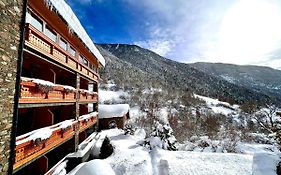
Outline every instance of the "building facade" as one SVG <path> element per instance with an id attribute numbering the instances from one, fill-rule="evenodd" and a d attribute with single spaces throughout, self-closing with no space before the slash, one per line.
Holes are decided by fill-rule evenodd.
<path id="1" fill-rule="evenodd" d="M 18 67 L 20 67 L 20 59 L 21 31 L 21 22 L 24 16 L 23 13 L 23 4 L 22 0 L 8 1 L 4 0 L 0 0 L 0 13 L 1 19 L 0 36 L 1 34 L 0 41 L 0 94 L 0 140 L 1 138 L 0 147 L 1 154 L 0 157 L 0 174 L 8 174 L 8 170 L 10 166 L 10 175 L 11 173 L 11 167 L 12 157 L 10 156 L 13 151 L 10 151 L 13 146 L 11 143 L 12 138 L 13 122 L 14 116 L 16 116 L 16 112 L 15 107 L 17 102 L 15 98 L 16 94 L 17 78 Z"/>
<path id="2" fill-rule="evenodd" d="M 71 9 L 63 0 L 29 0 L 25 2 L 18 2 L 14 8 L 18 11 L 14 29 L 16 33 L 14 46 L 10 45 L 11 58 L 15 57 L 9 68 L 5 77 L 13 77 L 6 89 L 13 90 L 17 87 L 16 80 L 16 73 L 20 74 L 18 88 L 20 88 L 18 96 L 14 92 L 7 92 L 7 96 L 4 100 L 10 99 L 8 108 L 10 111 L 5 115 L 8 131 L 5 149 L 7 152 L 6 160 L 11 155 L 11 161 L 13 174 L 44 174 L 68 154 L 77 150 L 78 146 L 94 129 L 97 123 L 98 107 L 98 94 L 99 68 L 105 65 L 103 58 Z M 3 168 L 3 172 L 7 171 L 9 165 L 4 163 Z M 20 30 L 20 19 L 23 19 L 23 27 L 24 31 Z M 23 51 L 19 52 L 18 46 L 23 43 Z M 20 31 L 24 32 L 22 42 L 20 42 Z M 14 125 L 14 131 L 11 137 L 9 136 Z M 14 101 L 19 104 L 13 108 Z M 11 143 L 12 151 L 10 152 L 10 148 L 9 143 Z M 17 110 L 13 116 L 13 109 Z M 18 61 L 18 54 L 21 61 Z M 17 66 L 20 68 L 16 71 Z"/>

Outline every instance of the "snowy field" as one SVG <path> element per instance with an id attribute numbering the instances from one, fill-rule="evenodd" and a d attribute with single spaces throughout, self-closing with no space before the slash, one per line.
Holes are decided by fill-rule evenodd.
<path id="1" fill-rule="evenodd" d="M 280 153 L 276 146 L 268 144 L 259 144 L 238 142 L 236 149 L 238 153 L 226 153 L 222 151 L 209 151 L 214 149 L 210 147 L 203 148 L 197 147 L 191 151 L 187 151 L 186 147 L 191 146 L 187 143 L 181 144 L 185 149 L 180 149 L 180 151 L 169 151 L 158 148 L 149 149 L 143 146 L 146 133 L 140 129 L 135 132 L 135 135 L 124 135 L 124 130 L 114 129 L 101 131 L 96 137 L 96 141 L 92 142 L 90 146 L 93 157 L 97 159 L 81 164 L 74 169 L 69 175 L 114 175 L 112 174 L 121 175 L 276 175 L 276 166 L 280 159 Z M 231 105 L 228 103 L 195 94 L 196 97 L 206 102 L 207 107 L 215 113 L 219 113 L 236 117 L 240 111 L 239 105 Z M 99 90 L 101 103 L 106 102 L 117 103 L 122 101 L 122 97 L 130 95 L 122 90 L 117 91 L 107 90 Z M 114 151 L 112 155 L 105 159 L 98 159 L 102 142 L 106 136 L 110 138 L 111 143 L 114 147 Z M 141 111 L 139 107 L 135 106 L 129 110 L 132 122 L 140 116 L 146 116 L 144 111 Z M 162 108 L 155 113 L 164 123 L 168 122 L 167 117 L 168 109 Z M 173 111 L 169 112 L 177 112 L 174 108 Z"/>
<path id="2" fill-rule="evenodd" d="M 139 145 L 143 141 L 145 134 L 143 130 L 137 130 L 134 136 L 123 134 L 123 130 L 115 129 L 102 131 L 98 136 L 99 140 L 93 145 L 92 152 L 95 155 L 99 154 L 100 147 L 105 136 L 108 136 L 115 148 L 113 154 L 105 160 L 96 160 L 81 164 L 81 165 L 69 174 L 74 175 L 81 175 L 81 172 L 85 172 L 95 174 L 98 169 L 100 172 L 96 174 L 108 174 L 110 171 L 117 175 L 133 175 L 137 174 L 144 175 L 206 175 L 273 175 L 278 158 L 272 151 L 265 149 L 266 145 L 252 145 L 248 144 L 239 146 L 241 150 L 244 150 L 245 154 L 221 153 L 191 152 L 187 151 L 169 151 L 156 148 L 151 150 Z M 106 166 L 108 169 L 102 169 L 98 166 Z"/>

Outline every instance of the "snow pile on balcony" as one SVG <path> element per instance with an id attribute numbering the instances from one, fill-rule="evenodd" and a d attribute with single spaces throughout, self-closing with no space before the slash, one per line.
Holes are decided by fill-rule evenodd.
<path id="1" fill-rule="evenodd" d="M 53 130 L 52 132 L 52 129 L 48 128 L 42 128 L 40 129 L 39 129 L 32 133 L 29 137 L 30 140 L 34 140 L 34 141 L 39 138 L 42 140 L 48 139 L 52 134 Z"/>
<path id="2" fill-rule="evenodd" d="M 68 128 L 72 126 L 74 120 L 66 120 L 64 121 L 60 123 L 59 122 L 59 127 L 63 129 Z"/>
<path id="3" fill-rule="evenodd" d="M 73 91 L 77 90 L 75 88 L 71 86 L 63 85 L 64 89 L 72 91 Z"/>
<path id="4" fill-rule="evenodd" d="M 31 81 L 37 84 L 49 86 L 55 86 L 55 84 L 51 82 L 39 79 L 34 79 Z"/>
<path id="5" fill-rule="evenodd" d="M 35 130 L 23 135 L 18 137 L 17 139 L 20 138 L 25 138 L 16 142 L 16 145 L 21 145 L 19 144 L 24 143 L 31 140 L 35 141 L 37 139 L 45 140 L 51 137 L 53 130 L 48 127 L 44 128 L 43 128 Z"/>
<path id="6" fill-rule="evenodd" d="M 97 116 L 98 114 L 98 112 L 91 112 L 93 113 L 86 114 L 79 117 L 79 120 L 88 120 L 93 116 Z"/>
<path id="7" fill-rule="evenodd" d="M 21 77 L 21 80 L 24 81 L 29 82 L 27 81 L 33 82 L 37 84 L 39 84 L 49 86 L 55 86 L 55 84 L 51 82 L 39 79 L 33 78 Z"/>
<path id="8" fill-rule="evenodd" d="M 18 139 L 19 141 L 16 142 L 16 145 L 18 145 L 25 142 L 32 140 L 35 141 L 37 139 L 45 140 L 51 137 L 53 131 L 59 129 L 63 129 L 68 128 L 72 126 L 74 120 L 66 120 L 64 121 L 51 126 L 38 129 L 25 134 L 17 137 L 17 141 Z M 21 140 L 19 140 L 20 138 Z M 22 138 L 24 139 L 21 139 Z"/>
<path id="9" fill-rule="evenodd" d="M 37 84 L 49 86 L 63 86 L 63 88 L 71 91 L 75 91 L 76 89 L 74 87 L 66 85 L 55 84 L 49 81 L 44 80 L 40 79 L 32 78 L 25 77 L 21 77 L 21 81 L 29 82 L 33 82 Z"/>
<path id="10" fill-rule="evenodd" d="M 94 95 L 92 94 L 96 94 L 98 93 L 93 91 L 81 89 L 83 91 L 89 94 Z"/>
<path id="11" fill-rule="evenodd" d="M 105 61 L 103 57 L 98 50 L 89 36 L 81 24 L 79 20 L 70 7 L 64 0 L 46 0 L 46 2 L 51 8 L 55 8 L 55 9 L 62 17 L 67 23 L 68 27 L 77 34 L 78 37 L 83 41 L 86 46 L 95 56 L 104 67 L 105 65 Z"/>
<path id="12" fill-rule="evenodd" d="M 99 105 L 99 109 L 98 107 L 99 113 L 99 118 L 109 118 L 118 117 L 122 117 L 128 113 L 130 108 L 128 104 L 117 104 L 113 105 Z"/>

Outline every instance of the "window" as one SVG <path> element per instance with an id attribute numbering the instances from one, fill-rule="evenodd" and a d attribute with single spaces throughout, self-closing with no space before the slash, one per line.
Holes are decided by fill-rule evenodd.
<path id="1" fill-rule="evenodd" d="M 84 60 L 83 64 L 87 66 L 88 66 L 88 60 L 84 58 Z"/>
<path id="2" fill-rule="evenodd" d="M 87 66 L 89 65 L 89 63 L 87 59 L 80 55 L 79 57 L 79 61 L 83 64 Z"/>
<path id="3" fill-rule="evenodd" d="M 43 21 L 38 18 L 37 16 L 32 13 L 33 12 L 28 11 L 26 15 L 26 23 L 29 23 L 38 30 L 42 32 L 43 30 Z"/>
<path id="4" fill-rule="evenodd" d="M 59 43 L 60 47 L 61 47 L 65 50 L 67 50 L 67 42 L 65 41 L 61 38 L 60 37 Z"/>
<path id="5" fill-rule="evenodd" d="M 92 69 L 93 69 L 93 66 L 90 62 L 89 64 L 89 68 Z"/>
<path id="6" fill-rule="evenodd" d="M 83 63 L 83 58 L 80 54 L 79 56 L 79 59 L 80 63 Z"/>
<path id="7" fill-rule="evenodd" d="M 93 64 L 91 69 L 95 71 L 96 73 L 97 71 L 97 69 L 95 65 L 94 66 Z"/>
<path id="8" fill-rule="evenodd" d="M 69 51 L 70 54 L 75 57 L 76 53 L 75 49 L 71 46 L 70 46 L 68 51 Z"/>
<path id="9" fill-rule="evenodd" d="M 57 34 L 51 30 L 47 25 L 46 28 L 45 33 L 47 37 L 48 35 L 48 39 L 49 37 L 52 41 L 56 42 L 57 36 Z"/>

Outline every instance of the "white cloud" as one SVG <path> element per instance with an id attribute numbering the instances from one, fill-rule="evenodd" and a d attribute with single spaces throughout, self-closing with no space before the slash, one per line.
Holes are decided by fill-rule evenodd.
<path id="1" fill-rule="evenodd" d="M 154 39 L 155 40 L 151 39 L 153 40 L 142 41 L 138 41 L 133 44 L 135 44 L 144 48 L 146 48 L 153 51 L 158 54 L 165 57 L 166 55 L 167 57 L 167 53 L 171 52 L 172 48 L 173 48 L 173 44 L 171 44 L 171 42 L 166 40 L 162 40 Z"/>
<path id="2" fill-rule="evenodd" d="M 171 1 L 157 0 L 152 1 L 148 0 L 138 1 L 128 0 L 129 4 L 144 9 L 155 20 L 148 22 L 148 39 L 145 41 L 138 41 L 135 43 L 152 50 L 164 56 L 184 62 L 199 61 L 222 62 L 238 64 L 248 64 L 265 65 L 277 68 L 280 62 L 277 58 L 274 62 L 275 64 L 270 63 L 270 53 L 281 47 L 281 2 L 277 0 L 228 0 L 224 1 L 218 0 L 208 1 L 188 0 L 175 0 Z"/>

